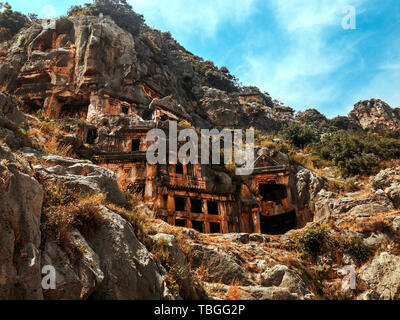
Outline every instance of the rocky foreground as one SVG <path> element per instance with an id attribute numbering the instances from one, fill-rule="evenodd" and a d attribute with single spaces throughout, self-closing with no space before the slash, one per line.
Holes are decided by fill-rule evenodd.
<path id="1" fill-rule="evenodd" d="M 384 170 L 368 181 L 360 182 L 359 191 L 339 195 L 324 188 L 329 180 L 299 166 L 296 179 L 299 198 L 315 204 L 315 221 L 304 228 L 281 236 L 254 234 L 205 235 L 189 229 L 174 227 L 152 218 L 147 204 L 135 201 L 135 214 L 142 219 L 144 226 L 140 227 L 125 210 L 128 200 L 118 187 L 114 173 L 88 161 L 46 154 L 34 145 L 30 137 L 11 125 L 10 119 L 22 119 L 26 116 L 15 109 L 6 109 L 3 99 L 2 114 L 4 122 L 1 131 L 5 138 L 0 147 L 1 263 L 0 299 L 248 299 L 331 299 L 346 298 L 369 299 L 398 299 L 400 292 L 400 249 L 398 240 L 400 235 L 400 167 Z M 357 273 L 357 290 L 342 292 L 343 266 L 354 265 Z M 42 290 L 42 266 L 53 265 L 57 271 L 56 290 Z M 49 221 L 49 212 L 54 215 L 65 206 L 71 212 L 77 212 L 77 219 L 91 224 L 73 223 L 63 220 Z M 107 196 L 80 202 L 77 209 L 69 207 L 67 195 L 71 193 L 95 197 L 102 193 Z M 66 200 L 53 199 L 51 195 L 58 196 Z M 146 229 L 146 236 L 139 232 Z"/>

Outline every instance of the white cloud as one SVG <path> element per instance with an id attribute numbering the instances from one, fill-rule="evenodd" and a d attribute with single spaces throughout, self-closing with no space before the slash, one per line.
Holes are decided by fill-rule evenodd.
<path id="1" fill-rule="evenodd" d="M 398 63 L 394 63 L 390 64 L 386 64 L 381 66 L 380 69 L 381 70 L 400 70 L 400 64 Z"/>
<path id="2" fill-rule="evenodd" d="M 232 22 L 237 23 L 244 22 L 256 9 L 255 5 L 257 0 L 231 0 L 227 1 L 221 0 L 203 0 L 199 1 L 195 0 L 135 0 L 131 2 L 135 11 L 144 15 L 149 24 L 162 28 L 167 28 L 178 38 L 196 35 L 204 37 L 211 37 L 215 36 L 218 30 L 223 24 Z"/>
<path id="3" fill-rule="evenodd" d="M 347 0 L 330 1 L 326 0 L 278 0 L 270 3 L 269 9 L 273 11 L 279 28 L 285 30 L 283 35 L 288 41 L 284 51 L 277 55 L 269 50 L 261 54 L 250 52 L 238 70 L 238 76 L 247 84 L 254 84 L 269 92 L 273 98 L 277 98 L 297 109 L 303 109 L 307 107 L 319 107 L 338 98 L 340 83 L 333 82 L 333 74 L 345 65 L 357 53 L 351 51 L 357 43 L 346 43 L 338 40 L 334 43 L 330 43 L 328 39 L 331 32 L 351 32 L 342 29 L 342 19 L 345 15 L 342 9 L 349 4 Z M 359 6 L 366 0 L 353 0 L 352 5 Z M 333 116 L 342 110 L 331 110 L 326 112 Z M 358 14 L 362 11 L 362 7 L 357 7 Z M 326 80 L 332 78 L 331 82 Z"/>
<path id="4" fill-rule="evenodd" d="M 328 0 L 277 0 L 271 2 L 271 8 L 275 11 L 277 19 L 282 26 L 288 31 L 291 32 L 308 29 L 310 32 L 313 29 L 319 31 L 323 28 L 331 26 L 341 26 L 341 21 L 346 14 L 343 13 L 343 9 L 350 4 L 356 8 L 356 14 L 360 14 L 363 9 L 359 6 L 366 0 L 334 0 L 336 1 Z"/>

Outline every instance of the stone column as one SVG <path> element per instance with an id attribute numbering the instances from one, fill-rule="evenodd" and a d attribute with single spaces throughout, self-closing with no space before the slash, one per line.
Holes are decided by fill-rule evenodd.
<path id="1" fill-rule="evenodd" d="M 175 225 L 175 215 L 171 214 L 175 212 L 175 202 L 174 195 L 170 193 L 168 195 L 168 202 L 167 207 L 169 216 L 168 217 L 168 223 L 172 225 Z"/>
<path id="2" fill-rule="evenodd" d="M 218 201 L 219 208 L 219 212 L 221 219 L 221 233 L 229 233 L 229 228 L 227 218 L 226 206 L 225 202 Z"/>
<path id="3" fill-rule="evenodd" d="M 257 208 L 253 208 L 252 213 L 252 219 L 253 223 L 254 233 L 261 233 L 261 229 L 260 218 L 259 209 Z"/>
<path id="4" fill-rule="evenodd" d="M 187 197 L 186 200 L 186 211 L 188 215 L 189 219 L 188 217 L 188 226 L 189 228 L 193 228 L 192 221 L 191 210 L 191 206 L 190 197 Z"/>

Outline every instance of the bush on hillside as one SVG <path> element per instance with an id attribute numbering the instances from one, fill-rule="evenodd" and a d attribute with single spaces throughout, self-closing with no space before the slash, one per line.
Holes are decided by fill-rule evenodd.
<path id="1" fill-rule="evenodd" d="M 342 176 L 347 177 L 359 175 L 359 174 L 366 175 L 374 174 L 379 170 L 380 162 L 386 160 L 396 159 L 400 158 L 400 139 L 384 137 L 379 137 L 375 135 L 364 135 L 352 134 L 342 130 L 324 136 L 320 142 L 312 145 L 311 149 L 311 153 L 319 156 L 323 159 L 329 161 L 334 165 L 338 167 Z"/>
<path id="2" fill-rule="evenodd" d="M 0 42 L 9 40 L 10 39 L 29 23 L 30 19 L 22 13 L 15 11 L 13 11 L 11 5 L 7 2 L 0 2 Z"/>
<path id="3" fill-rule="evenodd" d="M 68 12 L 68 16 L 99 16 L 101 13 L 105 16 L 110 16 L 117 24 L 117 25 L 135 35 L 139 34 L 140 30 L 144 23 L 144 19 L 142 15 L 140 15 L 133 11 L 132 6 L 125 0 L 93 0 L 93 3 L 87 3 L 82 6 L 79 5 L 71 7 Z"/>
<path id="4" fill-rule="evenodd" d="M 318 136 L 315 130 L 309 127 L 297 124 L 293 124 L 284 128 L 279 132 L 279 136 L 285 140 L 289 141 L 291 143 L 295 146 L 299 148 L 303 148 L 308 145 L 309 145 L 318 140 Z"/>

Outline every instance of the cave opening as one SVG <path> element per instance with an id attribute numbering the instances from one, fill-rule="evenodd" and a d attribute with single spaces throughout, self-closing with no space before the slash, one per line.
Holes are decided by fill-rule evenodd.
<path id="1" fill-rule="evenodd" d="M 261 232 L 263 234 L 277 235 L 284 234 L 289 231 L 297 228 L 297 221 L 296 212 L 295 210 L 288 213 L 274 216 L 269 216 L 267 217 L 262 215 L 260 216 Z"/>
<path id="2" fill-rule="evenodd" d="M 202 206 L 202 201 L 198 199 L 192 199 L 190 200 L 191 204 L 191 212 L 200 214 L 203 213 Z"/>
<path id="3" fill-rule="evenodd" d="M 92 145 L 96 143 L 95 142 L 98 137 L 97 133 L 97 129 L 89 129 L 87 135 L 87 139 L 86 139 L 88 144 Z"/>
<path id="4" fill-rule="evenodd" d="M 164 114 L 164 115 L 161 116 L 160 121 L 162 122 L 166 122 L 170 119 L 169 118 L 168 116 Z"/>
<path id="5" fill-rule="evenodd" d="M 60 113 L 60 118 L 65 118 L 82 119 L 86 119 L 88 114 L 89 103 L 88 101 L 76 100 L 67 100 L 62 107 Z"/>
<path id="6" fill-rule="evenodd" d="M 205 232 L 204 231 L 204 222 L 202 221 L 192 221 L 192 225 L 193 229 L 201 233 Z"/>
<path id="7" fill-rule="evenodd" d="M 175 222 L 175 226 L 180 227 L 187 227 L 187 220 L 180 219 L 176 219 Z"/>
<path id="8" fill-rule="evenodd" d="M 140 151 L 141 141 L 142 140 L 136 139 L 134 140 L 132 140 L 132 150 L 130 151 L 135 152 L 136 152 Z"/>
<path id="9" fill-rule="evenodd" d="M 161 216 L 161 220 L 165 222 L 166 223 L 168 223 L 168 217 L 164 217 L 166 216 L 162 217 Z"/>
<path id="10" fill-rule="evenodd" d="M 122 108 L 122 113 L 126 115 L 130 114 L 129 113 L 129 108 L 124 106 Z"/>
<path id="11" fill-rule="evenodd" d="M 186 210 L 186 199 L 184 198 L 179 197 L 175 197 L 175 211 L 180 212 L 185 212 Z"/>
<path id="12" fill-rule="evenodd" d="M 184 173 L 184 169 L 183 164 L 179 163 L 177 163 L 176 166 L 176 174 L 180 174 L 183 175 Z"/>
<path id="13" fill-rule="evenodd" d="M 283 199 L 287 198 L 287 189 L 285 185 L 278 185 L 274 180 L 273 182 L 266 184 L 260 184 L 259 187 L 259 193 L 261 197 L 262 195 L 262 201 L 265 202 L 271 202 L 280 203 Z"/>
<path id="14" fill-rule="evenodd" d="M 216 234 L 221 233 L 221 228 L 220 223 L 210 223 L 210 233 L 212 234 Z"/>
<path id="15" fill-rule="evenodd" d="M 32 114 L 36 116 L 38 113 L 38 111 L 43 109 L 44 102 L 45 101 L 41 99 L 38 99 L 34 100 L 24 101 L 23 111 L 29 114 Z"/>
<path id="16" fill-rule="evenodd" d="M 218 203 L 215 201 L 207 201 L 208 213 L 210 215 L 219 215 L 219 210 Z"/>

